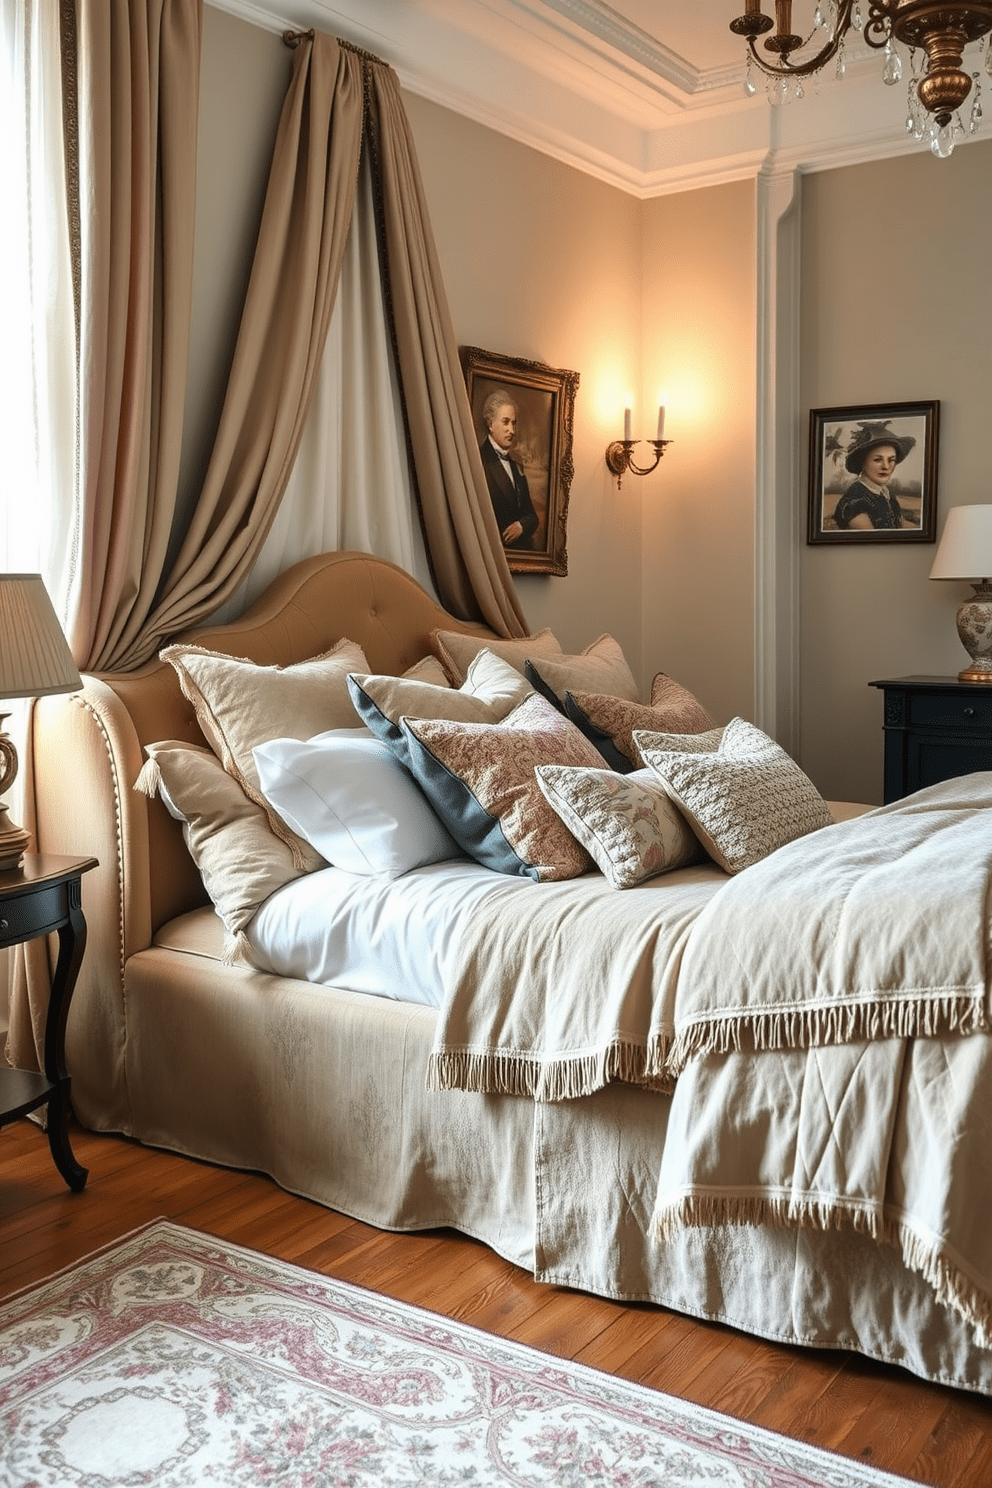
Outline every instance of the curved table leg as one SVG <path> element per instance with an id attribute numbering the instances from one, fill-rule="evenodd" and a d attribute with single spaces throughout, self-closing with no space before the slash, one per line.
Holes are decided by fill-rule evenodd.
<path id="1" fill-rule="evenodd" d="M 89 1170 L 80 1165 L 73 1154 L 69 1139 L 68 1126 L 71 1107 L 68 1078 L 65 1083 L 52 1093 L 48 1101 L 47 1132 L 52 1157 L 59 1172 L 71 1190 L 78 1193 L 85 1187 Z"/>
<path id="2" fill-rule="evenodd" d="M 59 950 L 52 985 L 45 1040 L 45 1074 L 55 1087 L 49 1099 L 47 1126 L 51 1154 L 59 1171 L 72 1191 L 81 1191 L 89 1173 L 75 1160 L 69 1140 L 68 1124 L 71 1111 L 70 1080 L 65 1064 L 65 1033 L 70 1003 L 86 943 L 86 925 L 81 906 L 81 880 L 77 878 L 67 884 L 69 907 L 68 922 L 58 929 Z"/>

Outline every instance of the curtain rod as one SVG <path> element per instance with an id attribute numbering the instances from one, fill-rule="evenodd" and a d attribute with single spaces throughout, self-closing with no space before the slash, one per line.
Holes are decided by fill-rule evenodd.
<path id="1" fill-rule="evenodd" d="M 315 36 L 315 29 L 311 29 L 299 31 L 287 30 L 282 33 L 282 39 L 288 47 L 295 48 L 304 40 L 313 40 Z M 342 38 L 336 38 L 340 46 L 365 60 L 382 64 L 382 59 L 376 55 Z"/>

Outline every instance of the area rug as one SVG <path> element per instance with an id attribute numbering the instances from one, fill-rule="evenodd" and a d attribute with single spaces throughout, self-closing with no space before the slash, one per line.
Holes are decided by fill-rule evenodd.
<path id="1" fill-rule="evenodd" d="M 0 1484 L 8 1488 L 106 1488 L 110 1485 L 337 1488 L 469 1485 L 473 1488 L 635 1488 L 664 1484 L 666 1488 L 906 1488 L 905 1481 L 672 1398 L 160 1220 L 0 1307 Z"/>

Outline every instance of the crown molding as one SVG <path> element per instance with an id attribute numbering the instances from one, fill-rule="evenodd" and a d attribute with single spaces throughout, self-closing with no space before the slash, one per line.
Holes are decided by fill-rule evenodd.
<path id="1" fill-rule="evenodd" d="M 809 87 L 806 99 L 772 109 L 763 96 L 745 97 L 740 66 L 699 69 L 599 0 L 416 0 L 206 0 L 215 7 L 271 32 L 312 27 L 341 37 L 380 56 L 395 69 L 405 89 L 641 199 L 744 179 L 773 170 L 820 170 L 915 152 L 924 147 L 904 131 L 899 91 L 880 86 L 877 53 L 848 51 L 848 76 L 842 83 L 828 77 Z"/>

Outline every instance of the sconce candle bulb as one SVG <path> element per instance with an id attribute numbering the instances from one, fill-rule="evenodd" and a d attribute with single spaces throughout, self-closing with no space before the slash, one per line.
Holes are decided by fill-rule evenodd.
<path id="1" fill-rule="evenodd" d="M 664 438 L 665 407 L 663 403 L 659 405 L 657 438 L 646 442 L 651 444 L 655 452 L 653 463 L 643 468 L 635 464 L 632 457 L 633 448 L 638 442 L 631 437 L 631 410 L 629 406 L 625 408 L 624 419 L 624 440 L 614 440 L 608 445 L 605 456 L 608 467 L 617 478 L 618 491 L 621 487 L 622 477 L 628 471 L 638 475 L 650 474 L 658 465 L 667 445 L 674 441 Z"/>

